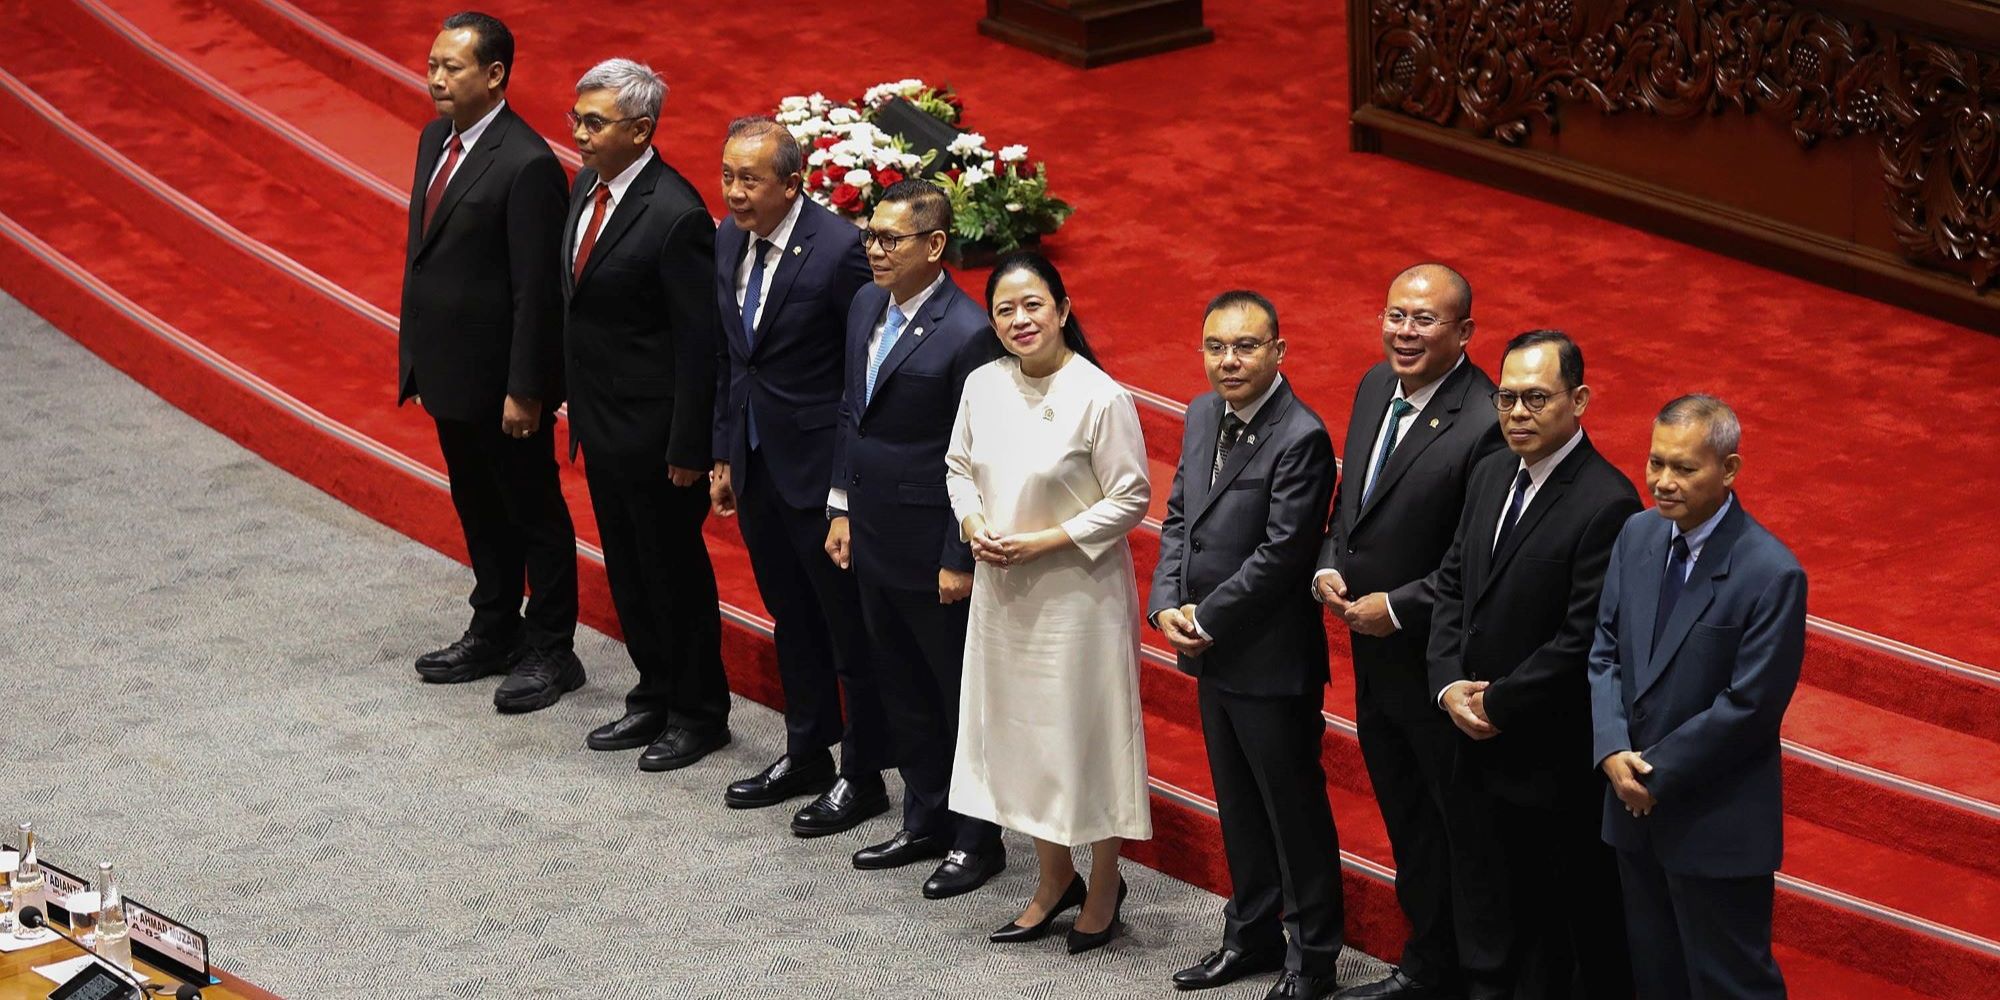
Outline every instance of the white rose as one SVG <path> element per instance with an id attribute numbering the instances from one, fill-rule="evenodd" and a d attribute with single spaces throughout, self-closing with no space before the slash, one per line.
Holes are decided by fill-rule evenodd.
<path id="1" fill-rule="evenodd" d="M 781 111 L 792 112 L 806 110 L 809 106 L 807 97 L 795 96 L 786 96 L 781 101 L 779 107 Z"/>
<path id="2" fill-rule="evenodd" d="M 828 120 L 836 125 L 850 124 L 860 121 L 860 114 L 852 108 L 837 107 L 830 110 L 827 114 Z"/>
<path id="3" fill-rule="evenodd" d="M 1011 163 L 1026 160 L 1027 150 L 1026 145 L 1016 144 L 1003 147 L 997 154 L 1001 161 Z"/>
<path id="4" fill-rule="evenodd" d="M 873 177 L 867 169 L 854 169 L 848 171 L 843 177 L 843 182 L 853 187 L 865 189 L 873 183 Z"/>
<path id="5" fill-rule="evenodd" d="M 985 137 L 977 132 L 961 133 L 947 147 L 948 152 L 959 155 L 966 155 L 974 152 L 985 153 Z"/>
<path id="6" fill-rule="evenodd" d="M 983 183 L 991 178 L 991 174 L 977 165 L 965 167 L 960 179 L 962 185 L 969 187 Z"/>

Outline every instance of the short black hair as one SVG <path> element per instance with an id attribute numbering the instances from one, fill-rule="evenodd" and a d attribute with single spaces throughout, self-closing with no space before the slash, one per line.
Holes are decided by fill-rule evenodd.
<path id="1" fill-rule="evenodd" d="M 907 178 L 892 185 L 884 191 L 879 204 L 902 203 L 910 205 L 912 224 L 919 233 L 941 230 L 948 234 L 952 232 L 954 221 L 950 198 L 937 184 L 917 178 Z"/>
<path id="2" fill-rule="evenodd" d="M 1257 292 L 1245 289 L 1236 289 L 1220 293 L 1209 301 L 1204 312 L 1204 321 L 1210 315 L 1223 309 L 1242 308 L 1255 308 L 1261 310 L 1268 318 L 1272 337 L 1276 338 L 1280 335 L 1277 309 L 1268 298 Z"/>
<path id="3" fill-rule="evenodd" d="M 1564 389 L 1573 389 L 1584 384 L 1584 360 L 1579 346 L 1563 331 L 1551 329 L 1536 329 L 1519 334 L 1509 340 L 1503 353 L 1503 358 L 1517 351 L 1540 345 L 1553 345 L 1558 355 L 1560 376 L 1565 382 Z"/>
<path id="4" fill-rule="evenodd" d="M 442 23 L 442 30 L 470 29 L 475 33 L 474 56 L 481 69 L 497 61 L 504 68 L 500 86 L 504 90 L 510 81 L 515 52 L 515 41 L 510 29 L 497 17 L 478 11 L 463 11 L 449 16 Z"/>

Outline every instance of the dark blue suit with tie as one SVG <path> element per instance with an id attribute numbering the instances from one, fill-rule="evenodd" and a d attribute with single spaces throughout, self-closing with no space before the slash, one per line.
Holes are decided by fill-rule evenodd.
<path id="1" fill-rule="evenodd" d="M 887 729 L 867 667 L 867 641 L 853 577 L 833 564 L 824 551 L 826 502 L 844 374 L 847 313 L 858 290 L 871 284 L 857 229 L 802 195 L 786 246 L 765 248 L 761 267 L 749 256 L 756 237 L 725 217 L 716 235 L 715 289 L 726 347 L 726 364 L 718 366 L 713 454 L 728 463 L 742 532 L 763 602 L 773 621 L 787 725 L 787 753 L 803 762 L 842 742 L 842 774 L 870 777 L 891 763 Z M 747 261 L 752 268 L 740 301 L 736 276 Z M 848 700 L 843 727 L 842 690 Z"/>
<path id="2" fill-rule="evenodd" d="M 1782 857 L 1782 820 L 1780 723 L 1800 676 L 1804 648 L 1807 582 L 1793 553 L 1732 501 L 1695 560 L 1664 624 L 1657 621 L 1675 526 L 1652 509 L 1627 520 L 1611 554 L 1590 661 L 1594 764 L 1620 751 L 1636 750 L 1654 770 L 1641 779 L 1657 802 L 1646 817 L 1632 817 L 1613 794 L 1605 799 L 1602 834 L 1619 855 L 1637 981 L 1645 997 L 1782 997 L 1785 991 L 1770 949 L 1773 877 Z"/>
<path id="3" fill-rule="evenodd" d="M 913 833 L 943 838 L 959 849 L 979 854 L 998 847 L 999 830 L 993 824 L 956 817 L 946 809 L 957 732 L 959 693 L 969 602 L 939 603 L 939 570 L 972 571 L 970 547 L 962 541 L 946 493 L 944 458 L 967 375 L 1004 353 L 982 307 L 961 292 L 948 274 L 905 322 L 879 366 L 872 395 L 868 392 L 869 341 L 891 306 L 888 290 L 871 284 L 856 295 L 847 320 L 846 388 L 840 413 L 831 484 L 847 493 L 853 574 L 858 585 L 884 708 L 888 711 L 906 789 L 903 827 Z"/>

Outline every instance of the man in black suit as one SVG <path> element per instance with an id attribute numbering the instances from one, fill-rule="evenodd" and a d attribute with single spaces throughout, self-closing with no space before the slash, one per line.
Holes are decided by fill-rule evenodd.
<path id="1" fill-rule="evenodd" d="M 1739 421 L 1727 404 L 1711 396 L 1691 395 L 1668 402 L 1655 421 L 1647 469 L 1648 486 L 1659 506 L 1626 522 L 1611 556 L 1590 659 L 1595 756 L 1611 784 L 1603 806 L 1602 836 L 1616 849 L 1640 994 L 1650 1000 L 1783 999 L 1786 990 L 1771 948 L 1774 876 L 1784 851 L 1780 724 L 1800 677 L 1805 639 L 1807 579 L 1794 555 L 1744 510 L 1731 488 L 1741 467 Z"/>
<path id="2" fill-rule="evenodd" d="M 857 291 L 871 282 L 859 230 L 803 195 L 803 153 L 789 130 L 769 118 L 742 118 L 731 124 L 722 157 L 723 196 L 730 212 L 718 228 L 715 287 L 728 354 L 717 393 L 711 503 L 719 516 L 741 515 L 740 527 L 762 599 L 772 618 L 785 706 L 787 751 L 758 774 L 729 786 L 724 801 L 733 808 L 768 807 L 800 794 L 825 793 L 793 817 L 792 830 L 801 837 L 839 833 L 889 808 L 880 770 L 892 763 L 878 695 L 867 671 L 868 648 L 854 580 L 824 556 L 825 512 L 837 413 L 843 388 L 847 314 Z M 828 747 L 843 744 L 838 773 Z M 848 700 L 843 731 L 842 691 Z"/>
<path id="3" fill-rule="evenodd" d="M 586 744 L 595 751 L 646 747 L 637 764 L 644 771 L 667 771 L 687 766 L 728 743 L 729 692 L 721 658 L 717 587 L 701 528 L 710 507 L 706 481 L 712 460 L 714 400 L 721 331 L 714 291 L 713 223 L 697 193 L 650 147 L 666 88 L 650 68 L 627 59 L 599 63 L 579 80 L 570 121 L 585 165 L 574 185 L 560 256 L 567 305 L 565 339 L 571 388 L 572 451 L 581 446 L 608 578 L 629 654 L 640 674 L 622 717 L 589 733 Z"/>
<path id="4" fill-rule="evenodd" d="M 1395 971 L 1386 979 L 1341 991 L 1340 998 L 1417 1000 L 1455 995 L 1462 971 L 1497 979 L 1507 958 L 1507 927 L 1472 922 L 1491 907 L 1453 903 L 1454 892 L 1478 894 L 1484 871 L 1454 871 L 1441 802 L 1450 788 L 1459 735 L 1431 702 L 1425 658 L 1433 601 L 1431 576 L 1451 546 L 1462 511 L 1466 482 L 1476 462 L 1503 447 L 1490 396 L 1496 386 L 1464 353 L 1474 330 L 1471 287 L 1448 266 L 1429 264 L 1409 268 L 1391 283 L 1381 320 L 1385 361 L 1368 370 L 1356 392 L 1344 453 L 1348 456 L 1314 583 L 1317 597 L 1344 617 L 1351 631 L 1360 744 L 1395 857 L 1397 897 L 1412 929 Z"/>
<path id="5" fill-rule="evenodd" d="M 1006 867 L 998 826 L 951 813 L 947 806 L 955 744 L 973 559 L 951 513 L 944 480 L 944 458 L 966 377 L 1003 353 L 982 306 L 962 293 L 942 266 L 953 214 L 946 193 L 929 182 L 911 179 L 889 187 L 873 212 L 864 239 L 874 283 L 856 294 L 848 316 L 846 378 L 828 505 L 827 552 L 837 565 L 855 574 L 884 708 L 888 711 L 906 791 L 901 829 L 890 840 L 855 852 L 852 863 L 859 869 L 888 869 L 943 856 L 921 889 L 927 898 L 946 898 L 974 890 Z"/>
<path id="6" fill-rule="evenodd" d="M 1522 333 L 1509 342 L 1495 399 L 1508 450 L 1485 457 L 1473 470 L 1457 535 L 1436 576 L 1428 673 L 1436 702 L 1463 734 L 1451 800 L 1446 803 L 1454 850 L 1490 857 L 1477 827 L 1483 819 L 1501 853 L 1500 916 L 1515 926 L 1513 954 L 1502 982 L 1469 981 L 1468 996 L 1597 1000 L 1632 995 L 1615 865 L 1597 833 L 1605 784 L 1588 759 L 1591 729 L 1587 663 L 1600 593 L 1613 542 L 1626 519 L 1641 508 L 1630 481 L 1593 449 L 1580 424 L 1590 400 L 1580 349 L 1560 331 Z"/>
<path id="7" fill-rule="evenodd" d="M 496 707 L 509 713 L 545 708 L 584 683 L 584 670 L 572 651 L 577 609 L 575 536 L 554 457 L 555 410 L 565 397 L 561 350 L 561 288 L 553 268 L 562 222 L 564 174 L 545 143 L 504 101 L 515 44 L 505 24 L 487 15 L 469 12 L 447 17 L 428 57 L 429 87 L 441 117 L 422 130 L 411 197 L 400 327 L 399 402 L 415 398 L 434 419 L 474 577 L 472 622 L 460 640 L 416 659 L 418 675 L 433 683 L 460 683 L 512 669 L 495 694 Z"/>
<path id="8" fill-rule="evenodd" d="M 1231 290 L 1208 303 L 1201 344 L 1212 392 L 1190 403 L 1148 606 L 1148 620 L 1175 647 L 1180 668 L 1198 678 L 1198 699 L 1233 889 L 1220 948 L 1172 977 L 1180 990 L 1217 987 L 1253 973 L 1283 967 L 1270 998 L 1322 998 L 1333 992 L 1344 922 L 1338 841 L 1320 761 L 1325 725 L 1321 707 L 1329 669 L 1323 613 L 1309 590 L 1336 475 L 1331 436 L 1278 373 L 1285 351 L 1274 306 L 1257 293 Z"/>

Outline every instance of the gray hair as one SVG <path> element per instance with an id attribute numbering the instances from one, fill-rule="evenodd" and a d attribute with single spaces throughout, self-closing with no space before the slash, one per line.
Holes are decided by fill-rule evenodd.
<path id="1" fill-rule="evenodd" d="M 578 80 L 574 91 L 579 94 L 594 90 L 613 90 L 616 95 L 615 104 L 620 114 L 627 117 L 647 117 L 658 121 L 660 110 L 668 91 L 667 85 L 649 66 L 629 59 L 613 58 L 596 64 Z"/>
<path id="2" fill-rule="evenodd" d="M 1705 439 L 1719 459 L 1738 453 L 1741 436 L 1740 423 L 1732 408 L 1719 398 L 1704 394 L 1688 394 L 1670 401 L 1661 410 L 1654 423 L 1664 426 L 1686 426 L 1699 422 L 1705 426 Z"/>
<path id="3" fill-rule="evenodd" d="M 744 116 L 730 122 L 725 142 L 738 139 L 771 139 L 775 144 L 773 167 L 779 179 L 803 172 L 804 154 L 796 139 L 789 129 L 768 116 Z"/>

